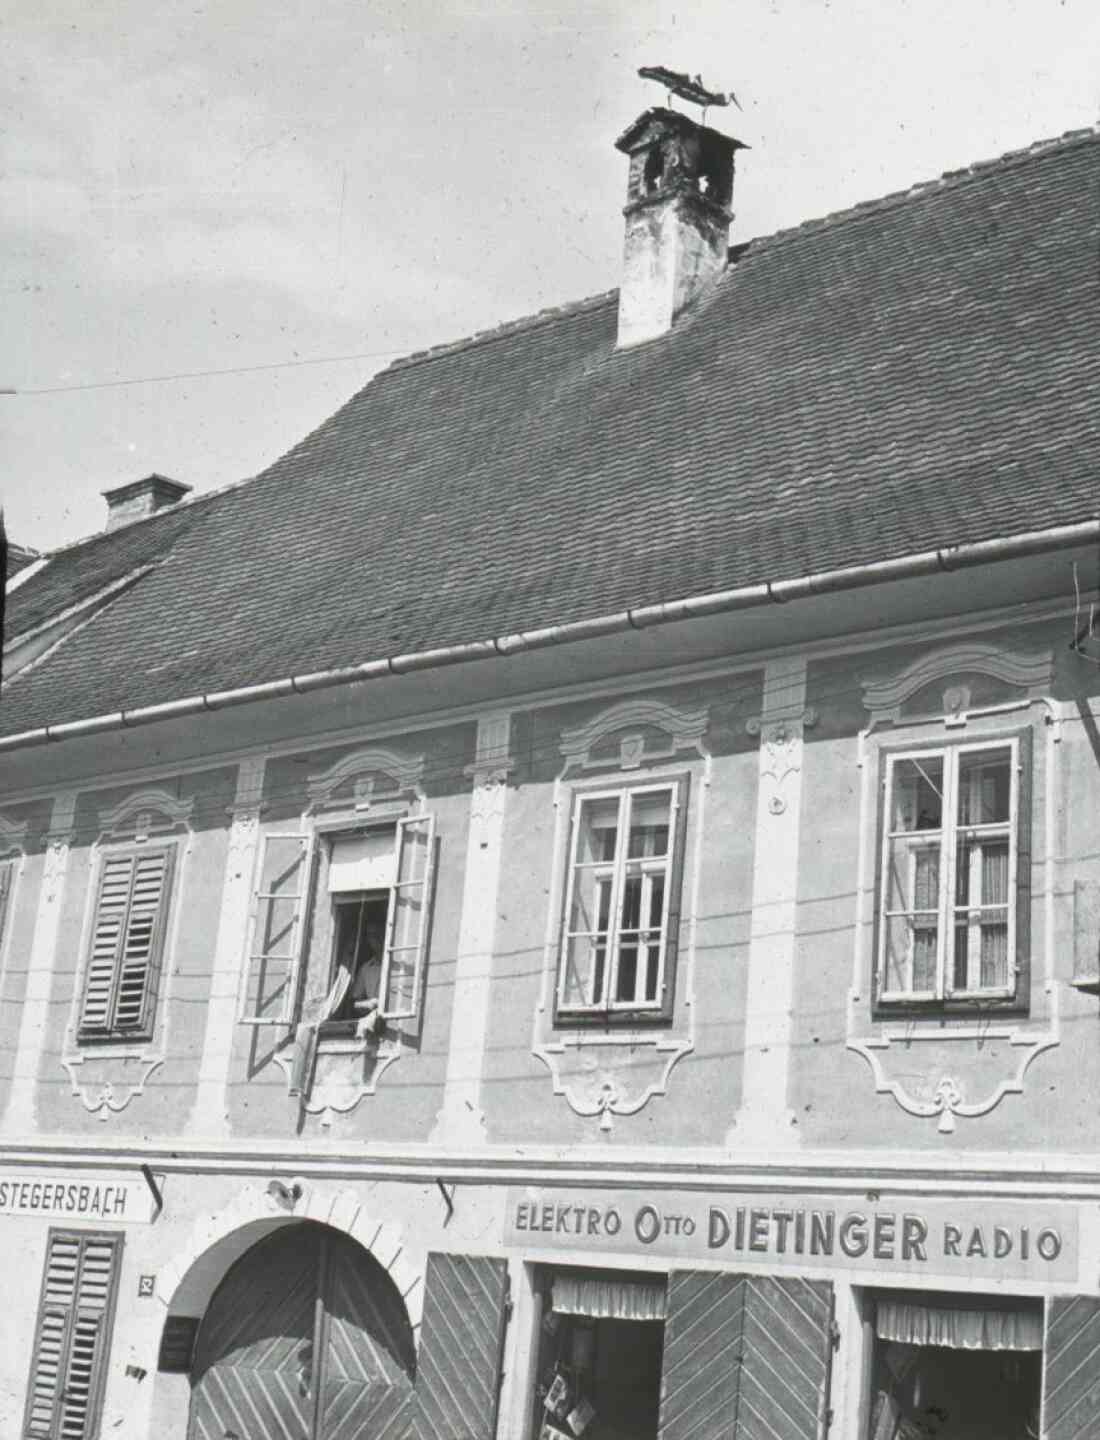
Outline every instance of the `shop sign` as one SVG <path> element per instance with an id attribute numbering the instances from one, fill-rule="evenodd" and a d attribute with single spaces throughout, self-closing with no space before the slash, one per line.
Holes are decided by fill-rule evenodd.
<path id="1" fill-rule="evenodd" d="M 81 1173 L 10 1173 L 0 1177 L 0 1218 L 26 1216 L 52 1220 L 101 1222 L 149 1223 L 153 1215 L 154 1197 L 144 1178 L 140 1176 Z"/>
<path id="2" fill-rule="evenodd" d="M 593 1254 L 653 1255 L 680 1260 L 705 1260 L 771 1268 L 841 1268 L 865 1271 L 995 1280 L 1074 1281 L 1078 1273 L 1077 1210 L 996 1201 L 862 1200 L 854 1198 L 733 1193 L 526 1190 L 508 1193 L 504 1244 Z"/>

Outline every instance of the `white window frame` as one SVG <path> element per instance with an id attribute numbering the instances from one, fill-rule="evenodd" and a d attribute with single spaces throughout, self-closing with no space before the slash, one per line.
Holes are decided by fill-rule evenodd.
<path id="1" fill-rule="evenodd" d="M 1020 829 L 1021 757 L 1019 736 L 989 735 L 977 740 L 887 752 L 882 794 L 882 834 L 879 867 L 877 974 L 877 1000 L 884 1005 L 944 1003 L 951 1001 L 1012 1000 L 1016 998 L 1021 964 L 1017 946 L 1018 871 Z M 938 840 L 940 857 L 936 920 L 938 932 L 934 990 L 887 990 L 887 950 L 891 921 L 912 916 L 915 910 L 889 910 L 889 870 L 892 840 L 923 835 Z M 956 902 L 956 868 L 960 835 L 984 832 L 1006 835 L 1009 857 L 1005 907 L 1007 926 L 1006 986 L 974 986 L 974 966 L 980 962 L 980 945 L 969 946 L 968 984 L 963 988 L 953 985 L 956 921 L 965 910 L 970 928 L 980 927 L 981 905 L 961 907 Z M 960 826 L 957 820 L 960 759 L 967 754 L 1009 750 L 1010 784 L 1008 820 L 982 825 Z M 902 831 L 891 829 L 895 798 L 894 777 L 900 762 L 920 763 L 935 759 L 943 761 L 942 828 L 935 831 Z M 910 926 L 909 976 L 913 974 L 912 937 L 915 927 Z M 908 895 L 915 897 L 914 876 L 910 877 Z M 980 851 L 975 850 L 971 864 L 979 863 Z"/>
<path id="2" fill-rule="evenodd" d="M 572 798 L 565 891 L 557 958 L 556 1013 L 561 1022 L 616 1016 L 626 1020 L 633 1016 L 671 1018 L 674 998 L 669 987 L 675 983 L 675 967 L 668 964 L 676 939 L 670 936 L 670 916 L 679 916 L 679 888 L 682 883 L 687 795 L 687 776 L 676 775 L 622 785 L 575 789 Z M 621 915 L 624 883 L 628 875 L 640 874 L 644 881 L 659 873 L 664 878 L 665 896 L 660 929 L 656 994 L 654 999 L 616 1000 L 622 932 Z M 565 999 L 571 939 L 596 933 L 570 929 L 579 868 L 610 871 L 611 887 L 602 995 L 586 1005 Z M 664 856 L 631 859 L 624 853 L 634 798 L 665 792 L 670 796 L 668 849 Z M 616 852 L 612 862 L 578 862 L 581 834 L 580 818 L 585 805 L 607 799 L 618 801 Z M 644 972 L 640 944 L 635 995 Z M 646 915 L 645 897 L 651 887 L 644 885 L 639 917 Z M 640 925 L 639 934 L 651 927 Z"/>
<path id="3" fill-rule="evenodd" d="M 292 1026 L 301 1014 L 303 985 L 309 966 L 322 961 L 311 953 L 318 906 L 326 899 L 317 892 L 320 846 L 370 830 L 392 830 L 394 837 L 395 869 L 389 892 L 382 965 L 379 983 L 379 1014 L 384 1021 L 413 1021 L 421 1014 L 434 894 L 436 831 L 434 814 L 424 812 L 399 814 L 376 822 L 346 819 L 321 821 L 304 831 L 272 831 L 263 836 L 258 852 L 247 943 L 238 996 L 237 1019 L 242 1026 Z M 288 959 L 291 963 L 279 1013 L 262 1016 L 248 1013 L 248 987 L 255 966 L 265 960 L 265 953 L 256 949 L 263 902 L 275 896 L 260 890 L 268 846 L 271 841 L 298 841 L 302 847 L 299 887 L 292 893 L 278 891 L 278 898 L 295 902 Z M 402 892 L 420 891 L 423 905 L 416 945 L 398 946 L 398 910 Z M 410 1002 L 402 1005 L 387 1004 L 397 950 L 413 950 L 415 971 Z M 405 835 L 416 827 L 425 827 L 425 871 L 419 879 L 407 880 L 400 878 Z M 331 947 L 325 958 L 330 983 L 334 953 Z"/>

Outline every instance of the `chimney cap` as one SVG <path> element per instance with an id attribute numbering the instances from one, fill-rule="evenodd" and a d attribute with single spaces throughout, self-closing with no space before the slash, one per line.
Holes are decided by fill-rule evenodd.
<path id="1" fill-rule="evenodd" d="M 648 108 L 631 123 L 614 142 L 617 149 L 624 154 L 630 154 L 642 144 L 659 135 L 674 132 L 682 134 L 698 134 L 707 137 L 732 151 L 749 147 L 746 143 L 694 120 L 682 112 L 659 106 Z"/>
<path id="2" fill-rule="evenodd" d="M 109 505 L 121 503 L 147 492 L 157 498 L 162 505 L 176 503 L 192 490 L 192 486 L 157 472 L 152 472 L 147 476 L 103 489 L 101 493 L 107 500 Z"/>

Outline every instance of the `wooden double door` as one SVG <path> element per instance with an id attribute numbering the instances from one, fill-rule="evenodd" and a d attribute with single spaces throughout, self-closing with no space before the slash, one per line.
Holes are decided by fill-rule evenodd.
<path id="1" fill-rule="evenodd" d="M 416 1363 L 413 1334 L 403 1300 L 386 1271 L 364 1248 L 342 1233 L 308 1221 L 281 1228 L 252 1247 L 231 1268 L 212 1298 L 199 1333 L 192 1372 L 189 1440 L 369 1440 L 389 1440 L 406 1431 Z"/>

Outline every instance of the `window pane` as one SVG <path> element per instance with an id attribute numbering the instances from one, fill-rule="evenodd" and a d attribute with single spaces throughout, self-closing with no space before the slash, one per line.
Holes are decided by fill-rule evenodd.
<path id="1" fill-rule="evenodd" d="M 650 858 L 666 856 L 668 852 L 671 806 L 671 794 L 668 790 L 659 792 L 636 794 L 631 797 L 628 859 Z"/>
<path id="2" fill-rule="evenodd" d="M 943 757 L 938 754 L 898 760 L 893 767 L 893 790 L 891 810 L 891 830 L 907 832 L 941 829 L 943 814 Z"/>
<path id="3" fill-rule="evenodd" d="M 1008 963 L 1008 928 L 1006 920 L 981 924 L 981 949 L 980 982 L 983 988 L 1007 988 L 1009 984 Z"/>
<path id="4" fill-rule="evenodd" d="M 1007 823 L 1010 817 L 1011 771 L 1011 751 L 1008 747 L 959 754 L 958 823 L 962 826 Z"/>
<path id="5" fill-rule="evenodd" d="M 579 831 L 576 858 L 578 864 L 611 863 L 615 857 L 618 824 L 619 802 L 616 797 L 582 800 L 578 820 Z"/>
<path id="6" fill-rule="evenodd" d="M 578 869 L 575 873 L 573 899 L 568 928 L 571 933 L 606 933 L 609 927 L 612 880 L 610 874 L 601 874 L 588 869 L 582 870 Z"/>
<path id="7" fill-rule="evenodd" d="M 585 935 L 571 936 L 567 941 L 562 1003 L 566 1007 L 590 1006 L 604 1003 L 604 981 L 606 966 L 606 943 L 604 939 Z"/>
<path id="8" fill-rule="evenodd" d="M 886 907 L 888 912 L 937 912 L 939 904 L 940 841 L 905 835 L 891 839 L 889 843 L 889 865 L 886 890 Z"/>
<path id="9" fill-rule="evenodd" d="M 620 1002 L 637 1001 L 638 947 L 634 941 L 624 943 L 620 946 L 618 972 L 615 999 Z"/>
<path id="10" fill-rule="evenodd" d="M 937 916 L 914 919 L 904 916 L 889 918 L 886 923 L 885 968 L 885 993 L 927 993 L 935 990 L 939 928 Z"/>

